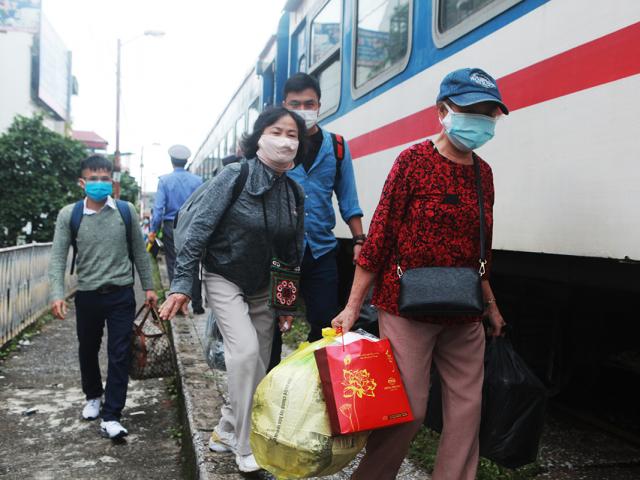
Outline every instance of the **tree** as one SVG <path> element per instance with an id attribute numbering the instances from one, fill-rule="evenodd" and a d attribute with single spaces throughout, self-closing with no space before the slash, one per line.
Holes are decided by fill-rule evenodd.
<path id="1" fill-rule="evenodd" d="M 44 126 L 41 116 L 28 117 L 16 116 L 13 123 L 6 132 L 0 136 L 0 246 L 5 247 L 15 245 L 17 237 L 31 224 L 31 232 L 24 232 L 27 242 L 36 241 L 44 242 L 52 240 L 58 211 L 65 205 L 81 198 L 82 192 L 77 183 L 80 162 L 87 155 L 83 144 L 79 142 L 55 133 Z"/>
<path id="2" fill-rule="evenodd" d="M 120 184 L 121 191 L 120 192 L 120 198 L 123 200 L 129 201 L 137 207 L 138 203 L 139 187 L 134 177 L 131 176 L 128 172 L 124 171 L 121 175 Z"/>

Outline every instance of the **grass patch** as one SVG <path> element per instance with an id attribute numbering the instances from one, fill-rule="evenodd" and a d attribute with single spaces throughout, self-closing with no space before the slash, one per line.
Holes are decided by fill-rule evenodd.
<path id="1" fill-rule="evenodd" d="M 502 467 L 484 458 L 480 458 L 477 476 L 477 480 L 528 480 L 532 479 L 543 470 L 537 463 L 530 464 L 514 470 Z M 423 426 L 412 443 L 410 447 L 409 457 L 417 464 L 430 473 L 433 471 L 439 439 L 439 434 Z"/>
<path id="2" fill-rule="evenodd" d="M 282 336 L 283 341 L 283 345 L 284 344 L 293 349 L 296 349 L 299 345 L 301 343 L 307 340 L 307 338 L 310 328 L 305 316 L 301 315 L 295 319 L 290 330 Z"/>
<path id="3" fill-rule="evenodd" d="M 41 329 L 55 317 L 50 313 L 45 313 L 38 318 L 34 323 L 27 327 L 18 335 L 0 347 L 0 361 L 2 361 L 9 357 L 12 353 L 20 349 L 21 347 L 19 342 L 23 340 L 27 340 L 41 333 Z"/>

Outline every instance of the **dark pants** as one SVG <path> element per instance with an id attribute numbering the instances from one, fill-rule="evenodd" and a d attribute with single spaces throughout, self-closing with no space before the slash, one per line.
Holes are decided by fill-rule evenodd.
<path id="1" fill-rule="evenodd" d="M 301 271 L 301 292 L 306 308 L 306 318 L 310 326 L 308 340 L 312 342 L 322 338 L 322 329 L 331 326 L 331 320 L 338 314 L 338 274 L 335 249 L 314 260 L 311 250 L 307 246 L 303 259 Z M 276 327 L 275 331 L 269 370 L 276 366 L 280 361 L 282 349 L 282 341 L 281 332 Z"/>
<path id="2" fill-rule="evenodd" d="M 79 357 L 83 392 L 87 399 L 99 398 L 105 392 L 105 400 L 101 414 L 104 421 L 118 420 L 125 405 L 128 383 L 128 372 L 130 361 L 132 327 L 135 315 L 135 297 L 133 287 L 125 287 L 109 293 L 102 294 L 95 291 L 77 291 L 75 298 L 77 325 L 77 334 L 79 342 Z M 107 351 L 108 355 L 108 364 L 106 390 L 103 389 L 99 363 L 99 353 L 106 320 L 108 335 Z"/>
<path id="3" fill-rule="evenodd" d="M 177 252 L 175 248 L 173 228 L 173 220 L 163 222 L 163 235 L 162 240 L 164 245 L 165 255 L 167 266 L 169 281 L 172 282 L 174 277 L 174 272 Z M 192 296 L 191 299 L 193 308 L 198 309 L 202 308 L 202 304 L 201 281 L 198 269 L 194 272 Z"/>

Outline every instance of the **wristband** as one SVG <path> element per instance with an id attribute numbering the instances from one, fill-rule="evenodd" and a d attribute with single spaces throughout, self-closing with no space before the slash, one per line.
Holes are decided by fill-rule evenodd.
<path id="1" fill-rule="evenodd" d="M 353 236 L 352 242 L 354 246 L 357 245 L 363 245 L 366 239 L 367 238 L 365 234 L 361 234 Z"/>

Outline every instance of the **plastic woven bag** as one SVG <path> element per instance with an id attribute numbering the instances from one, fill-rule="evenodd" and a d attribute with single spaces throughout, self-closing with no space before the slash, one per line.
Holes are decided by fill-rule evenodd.
<path id="1" fill-rule="evenodd" d="M 215 316 L 211 310 L 208 319 L 205 334 L 204 355 L 210 368 L 219 370 L 226 371 L 224 348 L 223 338 L 217 324 Z"/>
<path id="2" fill-rule="evenodd" d="M 305 342 L 294 352 L 269 373 L 258 386 L 254 397 L 250 440 L 252 451 L 259 465 L 273 474 L 279 479 L 292 479 L 333 474 L 344 468 L 365 445 L 368 432 L 332 437 L 328 412 L 324 399 L 314 351 L 336 342 L 335 333 L 332 329 L 324 329 L 324 338 L 310 344 Z"/>

